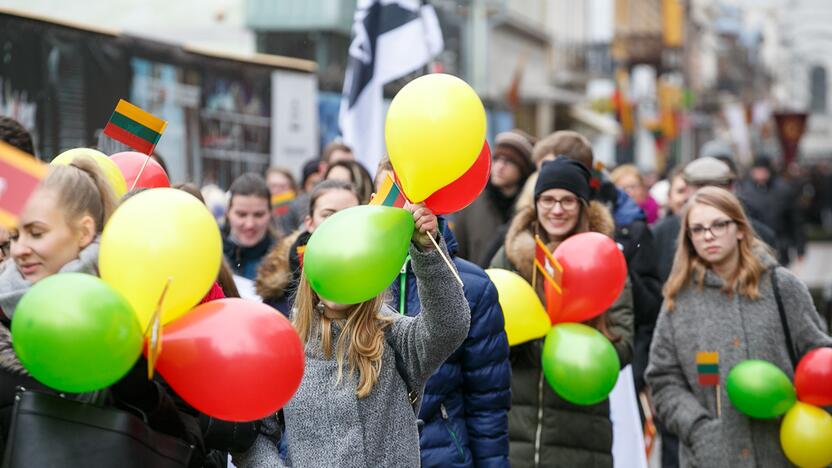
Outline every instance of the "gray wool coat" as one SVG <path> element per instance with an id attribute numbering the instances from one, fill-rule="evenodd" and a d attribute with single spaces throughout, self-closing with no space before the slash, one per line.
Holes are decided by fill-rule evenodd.
<path id="1" fill-rule="evenodd" d="M 415 317 L 399 315 L 385 305 L 381 312 L 392 318 L 394 323 L 385 330 L 386 338 L 379 377 L 370 394 L 361 400 L 356 397 L 357 374 L 350 378 L 346 369 L 340 383 L 336 386 L 337 366 L 335 358 L 324 358 L 319 342 L 310 340 L 306 345 L 304 375 L 299 389 L 284 409 L 286 429 L 284 433 L 290 466 L 302 467 L 416 467 L 420 465 L 419 436 L 414 409 L 409 402 L 407 381 L 421 394 L 428 379 L 466 338 L 470 323 L 470 310 L 461 288 L 437 251 L 422 252 L 411 245 L 410 252 L 423 312 Z M 282 466 L 274 440 L 260 436 L 249 451 L 233 458 L 238 468 Z M 275 417 L 264 419 L 266 428 L 275 428 Z"/>
<path id="2" fill-rule="evenodd" d="M 785 337 L 771 283 L 771 269 L 775 268 L 780 292 L 798 359 L 807 352 L 817 347 L 832 346 L 832 339 L 824 332 L 807 287 L 794 275 L 783 267 L 776 267 L 776 262 L 770 255 L 759 253 L 768 270 L 763 274 L 759 288 L 760 297 L 755 301 L 736 294 L 730 297 L 721 291 L 724 282 L 714 273 L 707 270 L 702 290 L 691 284 L 678 294 L 674 310 L 661 310 L 653 339 L 646 379 L 652 390 L 657 416 L 680 440 L 680 463 L 682 467 L 791 467 L 781 448 L 779 437 L 780 419 L 763 420 L 753 419 L 737 411 L 731 404 L 725 389 L 726 379 L 732 368 L 747 359 L 760 359 L 773 363 L 793 379 L 793 369 L 786 346 Z M 717 418 L 715 388 L 698 385 L 696 358 L 697 351 L 717 351 L 719 355 L 721 417 Z"/>

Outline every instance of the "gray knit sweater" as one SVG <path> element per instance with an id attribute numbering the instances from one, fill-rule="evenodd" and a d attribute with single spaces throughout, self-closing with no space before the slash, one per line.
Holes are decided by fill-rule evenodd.
<path id="1" fill-rule="evenodd" d="M 724 384 L 731 369 L 744 360 L 759 359 L 774 363 L 792 379 L 793 370 L 785 342 L 785 337 L 772 288 L 770 269 L 761 279 L 759 299 L 753 300 L 734 294 L 731 298 L 721 291 L 723 281 L 711 271 L 707 272 L 703 290 L 691 285 L 683 289 L 677 297 L 673 312 L 663 309 L 658 320 L 652 344 L 646 378 L 652 388 L 657 417 L 680 438 L 680 461 L 682 467 L 790 467 L 782 451 L 779 439 L 780 419 L 762 420 L 749 418 L 736 410 L 729 401 Z M 780 293 L 798 358 L 815 347 L 832 346 L 832 339 L 824 332 L 807 287 L 788 270 L 777 266 L 776 271 Z M 722 418 L 717 418 L 715 388 L 698 385 L 696 358 L 697 351 L 718 351 Z M 767 268 L 774 268 L 777 264 L 769 255 L 759 253 Z"/>
<path id="2" fill-rule="evenodd" d="M 337 364 L 334 358 L 326 359 L 321 352 L 319 341 L 311 341 L 306 345 L 304 375 L 299 389 L 284 409 L 286 428 L 284 436 L 288 449 L 289 465 L 300 467 L 415 467 L 420 465 L 419 438 L 414 411 L 408 399 L 408 387 L 404 379 L 421 394 L 426 381 L 466 338 L 470 322 L 470 311 L 462 290 L 437 251 L 422 252 L 411 245 L 410 253 L 417 280 L 422 313 L 415 317 L 401 316 L 385 306 L 382 312 L 393 318 L 393 324 L 385 330 L 386 338 L 379 377 L 368 397 L 358 399 L 356 395 L 357 374 L 352 377 L 345 371 L 340 384 L 336 385 Z M 282 466 L 274 441 L 261 435 L 249 451 L 233 458 L 237 468 Z M 265 428 L 275 428 L 275 417 L 264 419 Z"/>

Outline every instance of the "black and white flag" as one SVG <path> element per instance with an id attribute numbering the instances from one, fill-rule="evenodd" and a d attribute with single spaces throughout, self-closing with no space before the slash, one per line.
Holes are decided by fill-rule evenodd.
<path id="1" fill-rule="evenodd" d="M 442 34 L 436 13 L 432 6 L 422 4 L 421 0 L 359 0 L 354 18 L 351 41 L 339 117 L 339 123 L 344 143 L 352 147 L 357 158 L 372 174 L 385 153 L 383 87 L 387 83 L 415 71 L 429 63 L 444 47 Z"/>

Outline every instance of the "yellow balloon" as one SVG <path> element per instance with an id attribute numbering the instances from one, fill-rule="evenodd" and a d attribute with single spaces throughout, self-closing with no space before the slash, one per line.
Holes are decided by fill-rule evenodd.
<path id="1" fill-rule="evenodd" d="M 509 345 L 512 346 L 543 337 L 548 333 L 552 325 L 539 298 L 530 284 L 519 275 L 511 271 L 500 269 L 488 269 L 486 272 L 494 284 L 498 292 L 499 302 L 505 318 L 505 327 Z"/>
<path id="2" fill-rule="evenodd" d="M 781 424 L 780 438 L 783 450 L 790 461 L 796 465 L 804 468 L 825 467 L 832 464 L 832 416 L 822 408 L 798 401 L 786 414 Z"/>
<path id="3" fill-rule="evenodd" d="M 392 101 L 387 114 L 385 132 L 387 150 L 393 167 L 401 182 L 403 191 L 412 202 L 417 203 L 423 201 L 436 191 L 459 178 L 474 164 L 482 148 L 486 130 L 486 117 L 483 104 L 473 89 L 461 79 L 447 74 L 428 74 L 413 80 L 400 90 Z"/>
<path id="4" fill-rule="evenodd" d="M 106 225 L 101 238 L 99 265 L 101 278 L 124 296 L 133 307 L 144 331 L 150 321 L 169 277 L 171 282 L 163 302 L 161 322 L 167 323 L 185 314 L 201 300 L 215 281 L 219 271 L 222 253 L 221 237 L 214 217 L 200 201 L 186 192 L 169 188 L 157 188 L 140 193 L 120 205 Z"/>
<path id="5" fill-rule="evenodd" d="M 68 165 L 78 156 L 87 156 L 93 159 L 102 171 L 112 187 L 115 193 L 116 197 L 121 198 L 127 191 L 126 182 L 122 173 L 116 164 L 103 153 L 91 148 L 76 148 L 63 152 L 52 160 L 50 164 Z"/>

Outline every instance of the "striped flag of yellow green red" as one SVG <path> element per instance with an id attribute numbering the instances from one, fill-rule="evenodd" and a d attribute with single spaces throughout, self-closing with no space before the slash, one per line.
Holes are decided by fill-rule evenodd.
<path id="1" fill-rule="evenodd" d="M 47 173 L 47 166 L 39 161 L 34 157 L 12 146 L 0 141 L 0 224 L 10 229 L 16 227 L 17 219 L 29 199 Z"/>
<path id="2" fill-rule="evenodd" d="M 109 121 L 104 129 L 104 133 L 114 139 L 131 147 L 137 151 L 150 155 L 158 142 L 166 127 L 167 122 L 122 99 L 118 103 Z"/>
<path id="3" fill-rule="evenodd" d="M 703 386 L 714 386 L 719 385 L 720 378 L 719 371 L 719 352 L 697 352 L 696 361 L 699 384 Z"/>
<path id="4" fill-rule="evenodd" d="M 406 204 L 406 199 L 401 191 L 394 181 L 390 174 L 388 174 L 385 179 L 379 191 L 378 191 L 368 205 L 377 205 L 402 208 Z"/>
<path id="5" fill-rule="evenodd" d="M 282 216 L 288 212 L 292 201 L 296 198 L 296 193 L 292 190 L 278 194 L 272 194 L 271 199 L 272 212 L 273 216 Z"/>

